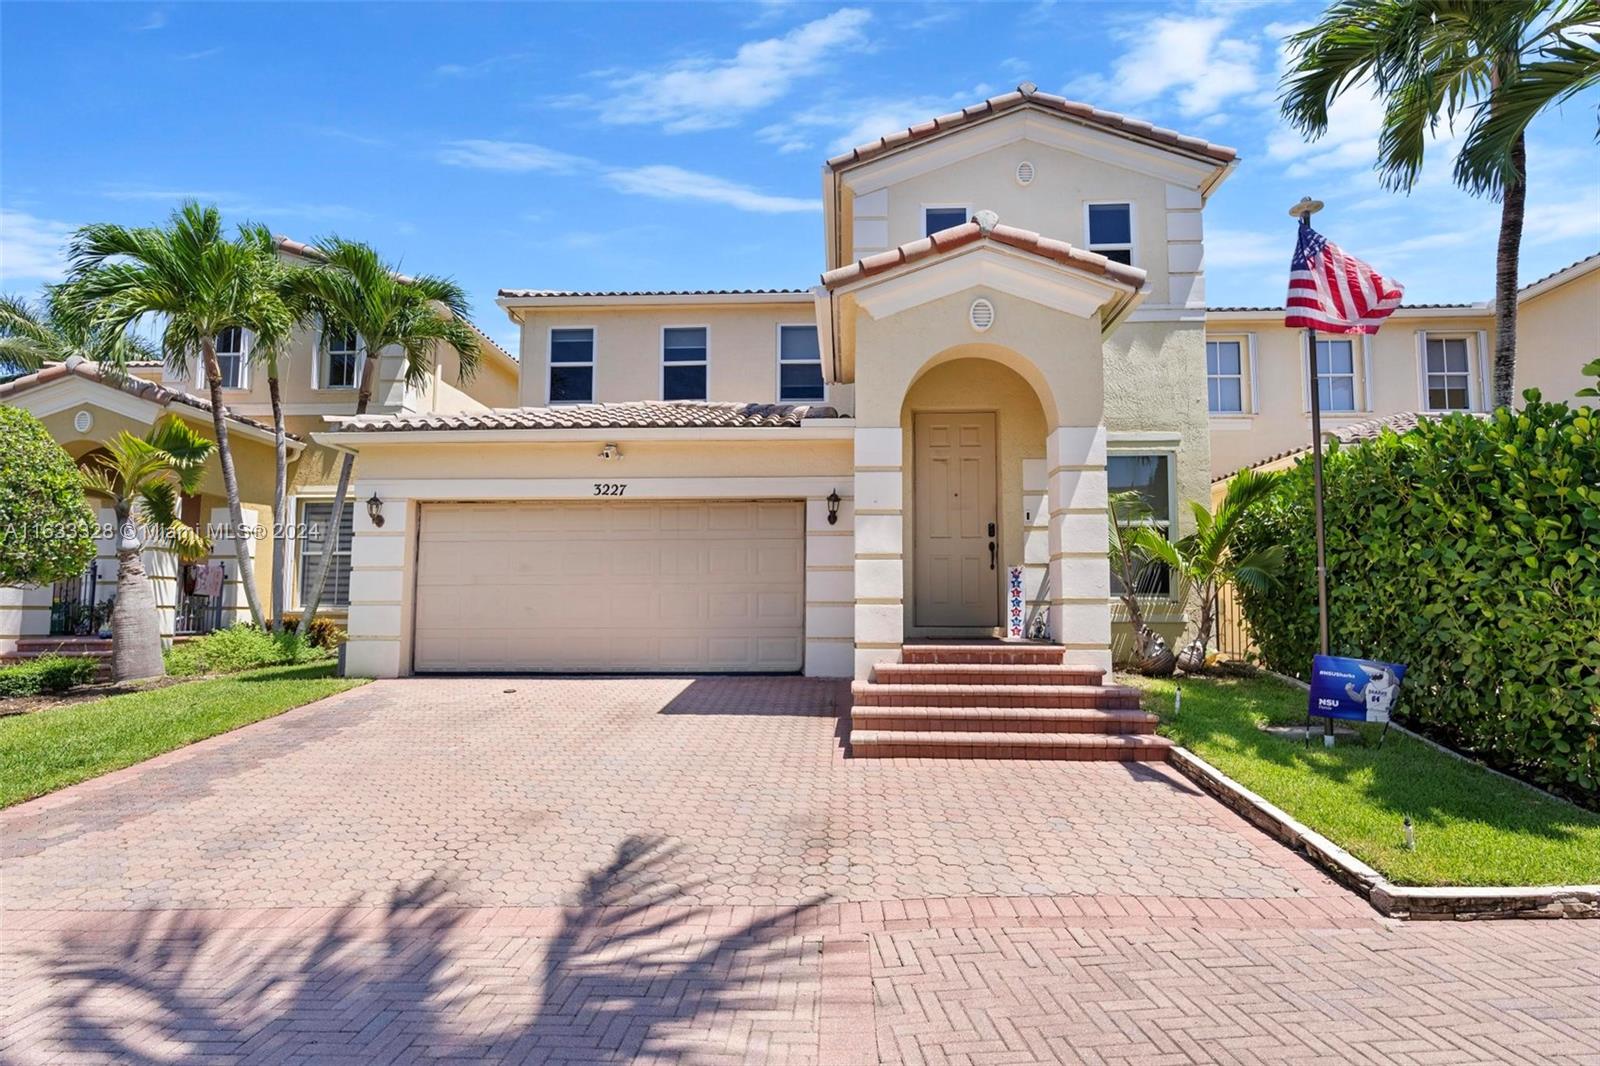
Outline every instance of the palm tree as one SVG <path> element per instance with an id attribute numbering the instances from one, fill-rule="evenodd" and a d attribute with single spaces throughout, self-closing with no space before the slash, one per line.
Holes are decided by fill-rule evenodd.
<path id="1" fill-rule="evenodd" d="M 1160 531 L 1146 525 L 1135 533 L 1140 547 L 1152 558 L 1168 564 L 1178 582 L 1180 602 L 1197 599 L 1199 610 L 1196 637 L 1178 656 L 1178 665 L 1188 672 L 1203 669 L 1215 632 L 1220 589 L 1231 582 L 1259 591 L 1270 587 L 1283 567 L 1284 546 L 1274 545 L 1240 558 L 1233 553 L 1231 542 L 1242 516 L 1277 489 L 1280 473 L 1244 470 L 1234 476 L 1214 514 L 1198 501 L 1188 501 L 1195 520 L 1195 531 L 1173 544 Z"/>
<path id="2" fill-rule="evenodd" d="M 75 355 L 120 368 L 132 361 L 160 359 L 159 350 L 146 340 L 128 331 L 117 332 L 91 328 L 80 318 L 74 317 L 54 289 L 50 289 L 44 301 L 37 304 L 17 295 L 0 295 L 0 377 L 35 371 L 47 363 L 63 362 Z"/>
<path id="3" fill-rule="evenodd" d="M 365 414 L 377 381 L 381 351 L 396 348 L 404 360 L 406 385 L 418 386 L 431 376 L 438 344 L 447 344 L 458 354 L 461 378 L 470 378 L 478 365 L 478 336 L 468 323 L 469 306 L 463 289 L 452 280 L 435 276 L 401 276 L 371 246 L 330 236 L 311 248 L 316 263 L 298 276 L 304 299 L 325 325 L 320 344 L 333 332 L 355 333 L 365 353 L 359 379 L 355 415 Z M 299 632 L 307 632 L 317 610 L 330 565 L 353 468 L 353 456 L 347 453 L 342 458 L 331 517 L 332 526 L 304 603 Z"/>
<path id="4" fill-rule="evenodd" d="M 1468 131 L 1453 169 L 1456 183 L 1474 195 L 1489 195 L 1502 201 L 1495 290 L 1496 337 L 1492 396 L 1496 407 L 1512 403 L 1516 350 L 1518 265 L 1526 199 L 1525 130 L 1541 111 L 1600 81 L 1600 53 L 1595 46 L 1600 6 L 1590 0 L 1340 0 L 1328 8 L 1317 25 L 1288 37 L 1293 62 L 1284 76 L 1281 106 L 1286 120 L 1313 139 L 1327 132 L 1331 104 L 1348 91 L 1375 87 L 1385 110 L 1376 168 L 1387 187 L 1410 191 L 1420 175 L 1428 135 L 1441 123 L 1469 116 Z"/>
<path id="5" fill-rule="evenodd" d="M 256 626 L 264 623 L 243 529 L 242 508 L 222 394 L 223 382 L 216 346 L 217 335 L 235 327 L 249 332 L 255 344 L 271 349 L 282 343 L 295 323 L 278 287 L 282 269 L 273 237 L 264 227 L 243 225 L 234 239 L 227 238 L 218 209 L 189 201 L 177 208 L 166 228 L 95 224 L 80 228 L 69 243 L 72 277 L 60 288 L 66 305 L 94 328 L 120 333 L 152 314 L 163 319 L 161 347 L 167 363 L 184 373 L 192 356 L 199 355 L 205 375 L 241 583 Z"/>
<path id="6" fill-rule="evenodd" d="M 1114 573 L 1120 584 L 1119 595 L 1134 633 L 1134 667 L 1141 673 L 1156 676 L 1171 675 L 1177 660 L 1160 637 L 1144 619 L 1144 605 L 1140 599 L 1140 583 L 1151 562 L 1151 556 L 1139 532 L 1148 525 L 1152 511 L 1136 490 L 1111 493 L 1108 500 L 1109 522 L 1108 553 Z"/>
<path id="7" fill-rule="evenodd" d="M 141 527 L 155 530 L 176 547 L 181 557 L 202 556 L 207 546 L 200 534 L 179 519 L 178 493 L 193 494 L 197 489 L 215 445 L 171 414 L 160 420 L 142 439 L 123 430 L 82 462 L 82 476 L 86 492 L 110 499 L 116 514 L 118 571 L 116 595 L 112 611 L 112 662 L 114 678 L 121 680 L 160 676 L 165 672 L 159 620 L 153 592 L 143 564 Z"/>

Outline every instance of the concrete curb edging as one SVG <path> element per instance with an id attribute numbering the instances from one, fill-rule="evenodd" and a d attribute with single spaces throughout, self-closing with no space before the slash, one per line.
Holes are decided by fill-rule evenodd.
<path id="1" fill-rule="evenodd" d="M 1416 920 L 1462 920 L 1516 918 L 1549 918 L 1600 919 L 1600 885 L 1489 887 L 1417 887 L 1393 885 L 1371 867 L 1183 747 L 1169 749 L 1170 763 L 1198 786 L 1282 844 L 1304 854 L 1338 882 L 1366 899 L 1379 913 L 1389 918 Z"/>

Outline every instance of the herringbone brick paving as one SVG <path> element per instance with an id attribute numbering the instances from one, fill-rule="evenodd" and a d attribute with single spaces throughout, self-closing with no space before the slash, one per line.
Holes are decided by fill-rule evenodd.
<path id="1" fill-rule="evenodd" d="M 1600 1062 L 1600 922 L 1391 924 L 1160 766 L 844 759 L 838 738 L 845 689 L 830 683 L 771 679 L 482 679 L 382 682 L 0 814 L 0 1062 L 409 1062 L 413 1061 L 874 1063 L 1131 1062 Z"/>

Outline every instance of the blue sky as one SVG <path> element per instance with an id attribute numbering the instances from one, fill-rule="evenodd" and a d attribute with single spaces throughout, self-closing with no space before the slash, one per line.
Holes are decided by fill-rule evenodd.
<path id="1" fill-rule="evenodd" d="M 840 149 L 1013 87 L 1021 80 L 1239 148 L 1245 160 L 1207 209 L 1207 281 L 1211 304 L 1279 304 L 1292 235 L 1286 207 L 1306 192 L 1329 202 L 1319 228 L 1406 285 L 1410 301 L 1481 300 L 1491 295 L 1498 206 L 1450 187 L 1448 130 L 1411 197 L 1383 191 L 1370 170 L 1378 113 L 1366 97 L 1343 105 L 1326 140 L 1309 147 L 1276 120 L 1273 99 L 1283 33 L 1314 19 L 1320 4 L 1156 4 L 1059 2 L 1018 4 L 142 4 L 4 4 L 0 23 L 0 286 L 26 294 L 59 275 L 61 240 L 86 221 L 157 222 L 185 195 L 218 203 L 231 219 L 260 221 L 301 240 L 331 233 L 370 241 L 409 270 L 451 274 L 468 287 L 478 319 L 503 342 L 514 334 L 492 302 L 497 288 L 767 287 L 812 285 L 821 266 L 820 161 Z M 1527 281 L 1600 249 L 1600 149 L 1594 143 L 1596 92 L 1541 120 L 1530 135 L 1530 213 L 1522 263 Z"/>

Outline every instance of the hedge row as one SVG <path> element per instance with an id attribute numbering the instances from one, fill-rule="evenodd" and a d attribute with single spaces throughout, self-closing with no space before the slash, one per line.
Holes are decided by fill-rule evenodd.
<path id="1" fill-rule="evenodd" d="M 1531 389 L 1524 410 L 1502 409 L 1486 420 L 1458 414 L 1331 453 L 1324 466 L 1332 652 L 1408 664 L 1401 715 L 1492 763 L 1592 804 L 1600 799 L 1600 419 L 1591 408 L 1541 402 Z M 1306 678 L 1318 640 L 1310 462 L 1306 459 L 1287 475 L 1277 495 L 1245 518 L 1239 531 L 1239 551 L 1282 543 L 1287 553 L 1283 577 L 1270 593 L 1241 592 L 1242 609 L 1264 661 L 1280 672 Z"/>
<path id="2" fill-rule="evenodd" d="M 42 656 L 25 662 L 0 667 L 0 698 L 21 697 L 64 692 L 74 687 L 90 683 L 96 679 L 97 661 L 91 658 L 56 656 Z"/>

